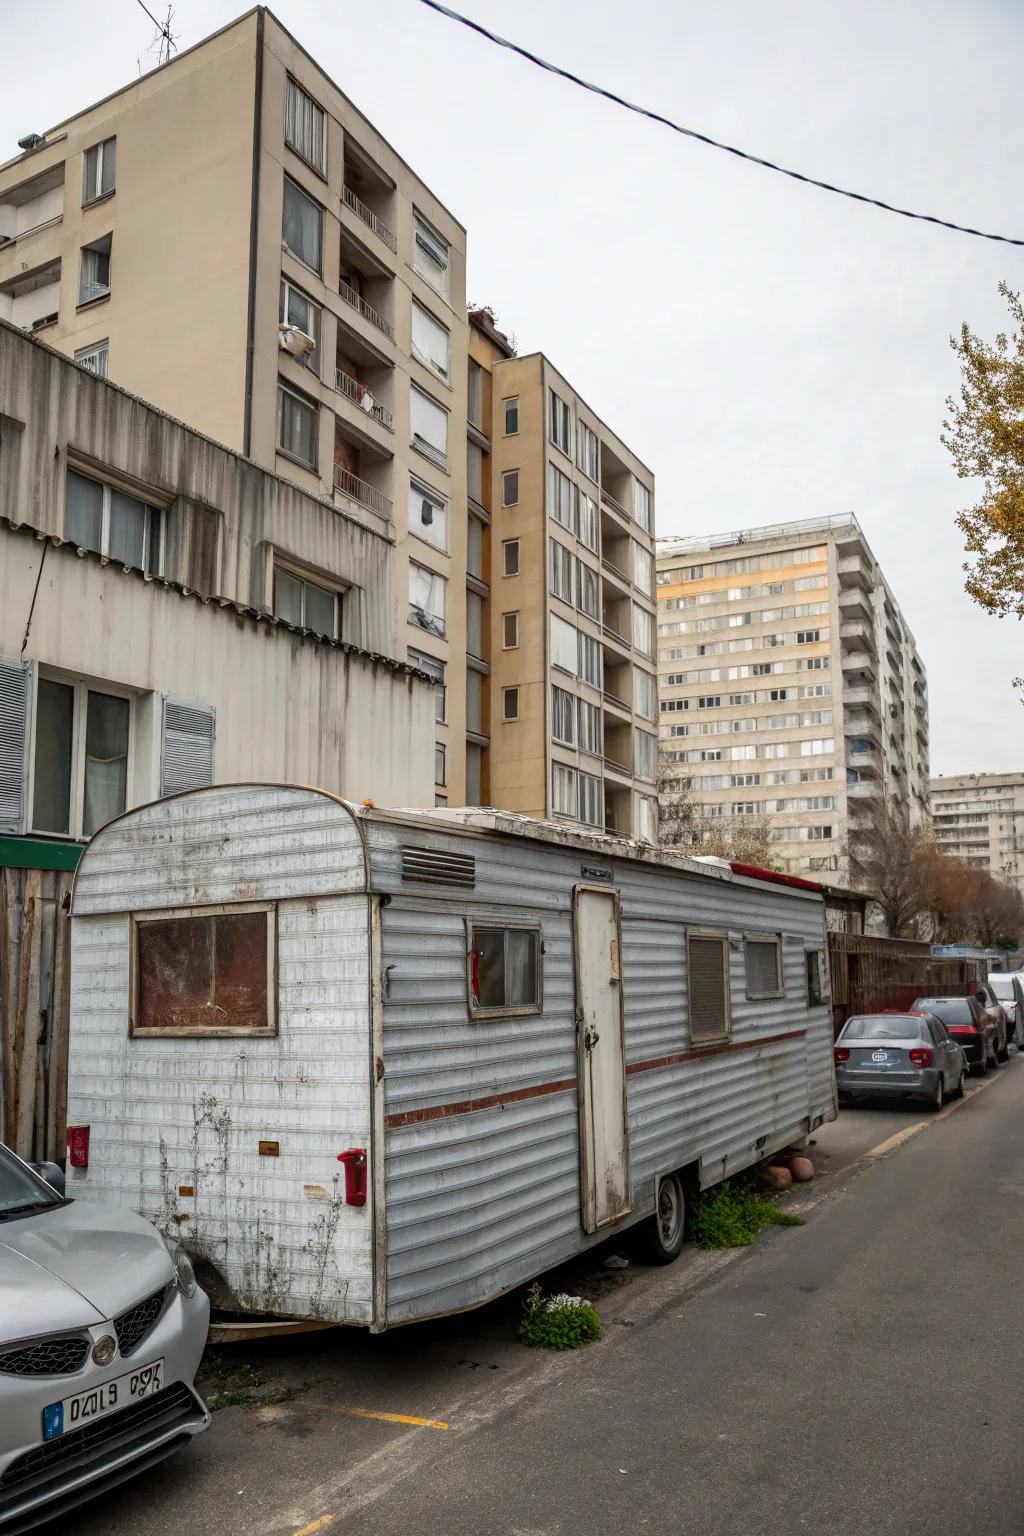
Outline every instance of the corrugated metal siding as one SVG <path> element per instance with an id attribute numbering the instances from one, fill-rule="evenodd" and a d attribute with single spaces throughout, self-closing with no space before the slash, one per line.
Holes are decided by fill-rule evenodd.
<path id="1" fill-rule="evenodd" d="M 371 1321 L 371 1209 L 345 1206 L 337 1153 L 350 1146 L 370 1147 L 368 903 L 364 894 L 318 895 L 318 891 L 357 881 L 362 852 L 352 819 L 344 808 L 308 791 L 205 791 L 152 807 L 98 835 L 84 857 L 73 922 L 69 1120 L 92 1125 L 89 1169 L 69 1171 L 70 1193 L 139 1210 L 218 1268 L 242 1309 L 365 1323 Z M 275 1038 L 128 1039 L 129 911 L 196 901 L 277 900 L 277 1034 Z M 260 1139 L 280 1142 L 280 1157 L 259 1156 Z M 194 1197 L 179 1195 L 180 1185 L 193 1187 Z"/>

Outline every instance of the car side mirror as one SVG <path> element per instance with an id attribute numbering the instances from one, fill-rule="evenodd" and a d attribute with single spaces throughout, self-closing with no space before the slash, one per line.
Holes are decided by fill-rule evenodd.
<path id="1" fill-rule="evenodd" d="M 58 1164 L 48 1161 L 34 1162 L 30 1164 L 34 1171 L 52 1188 L 63 1198 L 65 1194 L 65 1174 Z"/>
<path id="2" fill-rule="evenodd" d="M 977 1001 L 983 1006 L 987 1006 L 987 999 L 986 994 L 982 991 L 978 991 L 975 995 Z"/>

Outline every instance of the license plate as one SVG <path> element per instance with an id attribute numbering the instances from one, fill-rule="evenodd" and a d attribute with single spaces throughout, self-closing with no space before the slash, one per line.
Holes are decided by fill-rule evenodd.
<path id="1" fill-rule="evenodd" d="M 885 1051 L 874 1051 L 872 1054 L 871 1059 L 873 1063 L 882 1064 L 887 1063 L 889 1059 L 889 1054 Z"/>
<path id="2" fill-rule="evenodd" d="M 47 1441 L 158 1392 L 163 1388 L 164 1360 L 160 1359 L 93 1388 L 47 1406 L 43 1411 L 43 1440 Z"/>

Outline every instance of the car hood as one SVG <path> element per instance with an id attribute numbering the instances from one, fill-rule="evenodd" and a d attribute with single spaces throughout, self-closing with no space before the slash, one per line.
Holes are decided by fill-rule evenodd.
<path id="1" fill-rule="evenodd" d="M 172 1274 L 172 1261 L 162 1238 L 153 1226 L 132 1212 L 76 1202 L 0 1224 L 0 1338 L 16 1338 L 86 1326 L 108 1320 L 169 1282 Z"/>

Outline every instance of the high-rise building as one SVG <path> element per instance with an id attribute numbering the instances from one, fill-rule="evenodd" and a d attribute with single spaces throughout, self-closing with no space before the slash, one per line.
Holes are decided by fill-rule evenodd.
<path id="1" fill-rule="evenodd" d="M 467 582 L 465 229 L 270 12 L 260 6 L 164 65 L 43 133 L 28 135 L 18 156 L 0 167 L 0 318 L 29 330 L 77 361 L 360 520 L 390 542 L 400 655 L 438 675 L 435 768 L 439 798 L 467 799 L 466 722 Z M 304 576 L 330 592 L 344 574 L 331 568 L 329 540 L 307 555 Z M 300 623 L 295 581 L 270 576 L 274 612 Z M 241 599 L 265 606 L 259 536 L 247 553 L 253 589 Z"/>
<path id="2" fill-rule="evenodd" d="M 791 871 L 835 872 L 838 879 L 849 879 L 851 842 L 883 795 L 917 821 L 928 816 L 928 704 L 925 672 L 908 627 L 854 516 L 807 520 L 699 538 L 667 538 L 658 541 L 658 653 L 662 763 L 665 775 L 688 781 L 693 801 L 711 818 L 768 817 L 778 861 Z"/>
<path id="3" fill-rule="evenodd" d="M 931 809 L 935 840 L 943 852 L 1008 883 L 1016 884 L 1024 893 L 1024 773 L 939 776 L 930 783 Z"/>
<path id="4" fill-rule="evenodd" d="M 489 669 L 478 686 L 490 704 L 479 703 L 472 679 L 468 720 L 484 720 L 488 761 L 485 790 L 491 803 L 532 815 L 577 822 L 652 841 L 656 839 L 657 694 L 653 475 L 541 353 L 518 357 L 487 310 L 471 311 L 469 403 L 469 503 L 472 552 L 474 519 L 481 522 L 480 543 L 489 547 L 489 583 L 479 585 L 470 556 L 470 590 L 481 593 L 482 627 L 489 632 Z"/>

